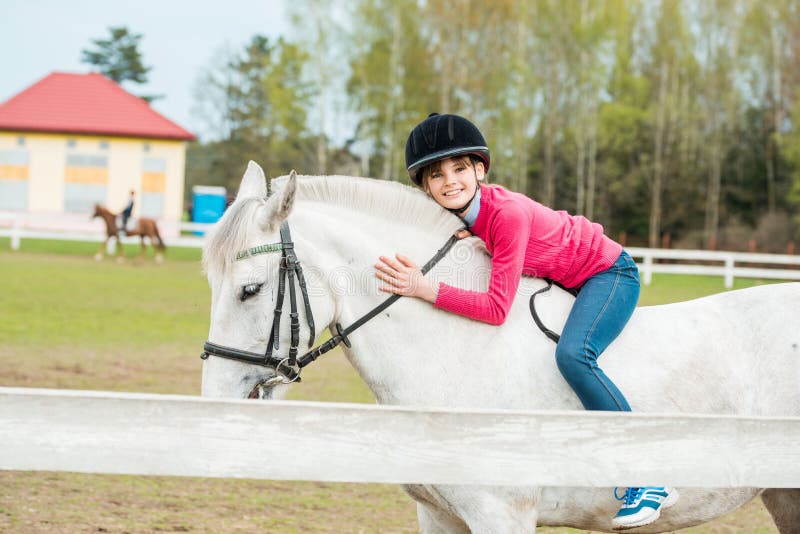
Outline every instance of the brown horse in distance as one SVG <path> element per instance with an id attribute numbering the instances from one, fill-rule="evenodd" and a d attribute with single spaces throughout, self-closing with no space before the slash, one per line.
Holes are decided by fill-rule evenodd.
<path id="1" fill-rule="evenodd" d="M 141 241 L 141 251 L 137 259 L 143 259 L 146 250 L 145 237 L 149 238 L 151 244 L 155 251 L 155 259 L 157 263 L 161 263 L 166 246 L 160 236 L 155 220 L 150 218 L 140 217 L 137 221 L 135 228 L 125 231 L 126 236 L 139 236 Z M 95 209 L 92 218 L 101 217 L 105 223 L 106 227 L 107 238 L 101 245 L 95 257 L 98 261 L 102 259 L 104 250 L 111 239 L 117 239 L 117 257 L 120 262 L 124 259 L 123 247 L 119 237 L 120 228 L 118 226 L 116 220 L 116 215 L 100 204 L 95 204 Z"/>

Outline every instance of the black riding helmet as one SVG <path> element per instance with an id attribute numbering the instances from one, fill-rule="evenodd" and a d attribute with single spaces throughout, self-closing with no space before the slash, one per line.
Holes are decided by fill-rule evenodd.
<path id="1" fill-rule="evenodd" d="M 406 143 L 405 152 L 406 165 L 411 179 L 418 186 L 422 187 L 422 180 L 419 171 L 425 166 L 438 160 L 461 155 L 474 155 L 482 160 L 488 173 L 490 163 L 490 153 L 485 140 L 478 128 L 467 119 L 457 115 L 432 113 L 412 130 Z"/>

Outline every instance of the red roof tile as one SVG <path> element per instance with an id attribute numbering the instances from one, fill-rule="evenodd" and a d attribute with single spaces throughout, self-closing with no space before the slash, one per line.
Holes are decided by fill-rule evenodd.
<path id="1" fill-rule="evenodd" d="M 0 130 L 40 132 L 52 132 L 164 139 L 194 140 L 196 136 L 152 109 L 146 101 L 124 90 L 120 85 L 100 74 L 76 74 L 55 72 L 47 76 L 0 105 Z"/>

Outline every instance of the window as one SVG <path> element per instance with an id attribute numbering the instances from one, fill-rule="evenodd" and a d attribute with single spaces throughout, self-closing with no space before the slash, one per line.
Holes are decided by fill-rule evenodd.
<path id="1" fill-rule="evenodd" d="M 151 148 L 149 143 L 143 143 L 143 151 L 146 152 L 150 152 L 150 148 Z"/>
<path id="2" fill-rule="evenodd" d="M 67 147 L 70 148 L 76 148 L 77 144 L 76 140 L 74 139 L 68 139 L 67 142 Z"/>
<path id="3" fill-rule="evenodd" d="M 23 149 L 12 149 L 8 150 L 0 150 L 0 209 L 7 210 L 27 210 L 28 200 L 29 158 L 28 152 Z"/>
<path id="4" fill-rule="evenodd" d="M 99 148 L 102 150 L 107 150 L 109 147 L 109 142 L 105 140 L 101 140 L 99 144 Z"/>
<path id="5" fill-rule="evenodd" d="M 64 211 L 72 213 L 90 213 L 94 203 L 103 203 L 107 202 L 108 166 L 108 156 L 104 154 L 92 153 L 70 152 L 66 154 L 64 184 Z"/>
<path id="6" fill-rule="evenodd" d="M 25 146 L 25 137 L 23 136 L 18 136 L 17 139 L 17 145 L 20 146 Z"/>

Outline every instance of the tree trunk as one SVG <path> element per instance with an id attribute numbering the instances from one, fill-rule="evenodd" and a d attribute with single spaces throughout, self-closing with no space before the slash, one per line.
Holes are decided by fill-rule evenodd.
<path id="1" fill-rule="evenodd" d="M 552 206 L 555 199 L 555 179 L 554 156 L 554 140 L 556 125 L 557 94 L 555 68 L 551 62 L 549 70 L 550 74 L 546 83 L 546 96 L 544 104 L 545 108 L 544 141 L 543 196 L 543 202 L 545 205 Z"/>
<path id="2" fill-rule="evenodd" d="M 666 60 L 662 60 L 660 72 L 659 91 L 654 151 L 653 172 L 651 187 L 651 202 L 648 243 L 651 248 L 658 247 L 660 240 L 660 229 L 662 214 L 662 184 L 664 139 L 666 120 L 666 98 L 669 70 Z"/>
<path id="3" fill-rule="evenodd" d="M 584 195 L 586 190 L 585 175 L 584 171 L 585 167 L 586 153 L 586 142 L 580 118 L 577 125 L 576 123 L 575 138 L 577 152 L 576 171 L 576 201 L 575 214 L 584 214 Z"/>
<path id="4" fill-rule="evenodd" d="M 770 12 L 773 23 L 770 30 L 772 63 L 771 84 L 771 98 L 773 107 L 772 112 L 772 127 L 768 131 L 766 153 L 768 212 L 773 214 L 776 209 L 776 183 L 779 140 L 782 117 L 782 78 L 781 65 L 782 61 L 781 46 L 778 30 L 779 23 L 777 14 L 773 5 Z"/>
<path id="5" fill-rule="evenodd" d="M 719 204 L 721 189 L 721 132 L 715 132 L 710 153 L 710 161 L 708 181 L 708 188 L 706 201 L 705 222 L 706 248 L 710 250 L 715 250 L 718 246 Z M 718 129 L 720 125 L 715 125 Z"/>
<path id="6" fill-rule="evenodd" d="M 397 78 L 397 73 L 399 60 L 400 34 L 400 17 L 395 8 L 392 13 L 392 41 L 390 51 L 386 109 L 384 139 L 384 156 L 382 178 L 393 181 L 397 180 L 395 158 L 398 150 L 395 144 L 395 126 Z"/>
<path id="7" fill-rule="evenodd" d="M 597 97 L 597 93 L 592 93 L 588 127 L 589 139 L 588 167 L 587 178 L 585 216 L 590 220 L 594 218 L 595 191 L 596 187 L 596 171 L 597 137 L 598 124 L 599 120 L 598 114 Z"/>

